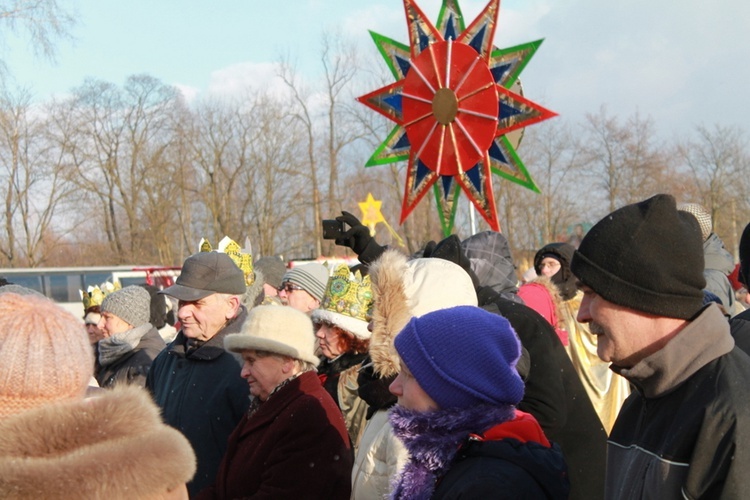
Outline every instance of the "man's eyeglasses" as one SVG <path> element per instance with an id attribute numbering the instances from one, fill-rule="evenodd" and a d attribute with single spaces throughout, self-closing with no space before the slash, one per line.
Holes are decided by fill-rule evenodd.
<path id="1" fill-rule="evenodd" d="M 279 291 L 284 291 L 287 293 L 291 293 L 292 291 L 299 290 L 305 290 L 301 287 L 288 282 L 284 283 L 282 283 L 282 285 L 279 289 Z"/>

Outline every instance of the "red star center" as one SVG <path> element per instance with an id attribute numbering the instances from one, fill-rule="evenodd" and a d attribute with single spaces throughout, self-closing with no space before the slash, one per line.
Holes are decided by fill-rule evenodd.
<path id="1" fill-rule="evenodd" d="M 452 176 L 471 169 L 483 158 L 491 145 L 497 131 L 499 102 L 494 80 L 487 64 L 471 46 L 449 40 L 434 43 L 412 60 L 410 70 L 405 78 L 402 96 L 405 101 L 403 107 L 404 126 L 414 154 L 431 170 L 441 175 Z"/>

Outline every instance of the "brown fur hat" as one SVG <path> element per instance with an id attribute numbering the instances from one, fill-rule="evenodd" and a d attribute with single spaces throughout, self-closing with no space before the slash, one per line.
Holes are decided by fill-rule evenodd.
<path id="1" fill-rule="evenodd" d="M 470 276 L 458 265 L 446 260 L 434 258 L 423 258 L 409 260 L 407 256 L 396 250 L 388 250 L 370 266 L 370 275 L 372 280 L 374 301 L 373 314 L 373 331 L 370 341 L 369 351 L 375 372 L 382 377 L 396 375 L 400 370 L 399 359 L 393 344 L 394 339 L 412 317 L 445 308 L 462 305 L 477 305 L 477 296 Z"/>
<path id="2" fill-rule="evenodd" d="M 83 498 L 132 499 L 158 495 L 190 480 L 195 472 L 195 456 L 189 443 L 181 433 L 163 423 L 157 407 L 142 388 L 122 386 L 93 399 L 52 404 L 23 412 L 0 421 L 0 498 L 29 499 L 35 498 L 78 499 Z"/>

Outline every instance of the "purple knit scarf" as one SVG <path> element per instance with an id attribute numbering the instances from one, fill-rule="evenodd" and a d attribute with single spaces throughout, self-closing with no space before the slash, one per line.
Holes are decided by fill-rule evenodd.
<path id="1" fill-rule="evenodd" d="M 394 484 L 391 498 L 396 500 L 405 499 L 429 499 L 434 491 L 437 479 L 445 474 L 462 444 L 471 433 L 481 434 L 496 425 L 514 419 L 516 409 L 510 405 L 500 406 L 482 404 L 463 409 L 453 408 L 424 412 L 412 411 L 397 405 L 390 410 L 389 417 L 394 433 L 404 444 L 410 455 L 410 460 L 404 467 Z"/>

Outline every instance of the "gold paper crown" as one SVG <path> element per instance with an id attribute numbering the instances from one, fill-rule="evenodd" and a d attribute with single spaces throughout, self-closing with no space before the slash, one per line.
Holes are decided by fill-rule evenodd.
<path id="1" fill-rule="evenodd" d="M 373 306 L 373 297 L 371 280 L 369 275 L 363 278 L 359 271 L 352 273 L 347 265 L 339 264 L 329 279 L 323 300 L 321 305 L 321 309 L 351 317 L 366 322 L 370 322 Z"/>
<path id="2" fill-rule="evenodd" d="M 85 311 L 91 307 L 101 305 L 105 297 L 111 293 L 122 288 L 118 280 L 114 283 L 106 282 L 101 285 L 101 289 L 99 286 L 89 286 L 87 291 L 79 290 L 83 305 Z"/>
<path id="3" fill-rule="evenodd" d="M 217 251 L 228 255 L 243 272 L 247 286 L 252 285 L 255 280 L 255 276 L 253 267 L 251 247 L 248 239 L 246 237 L 245 244 L 246 248 L 242 249 L 239 244 L 226 235 L 219 243 Z M 199 244 L 199 252 L 211 252 L 213 249 L 209 241 L 204 238 L 202 238 Z"/>

